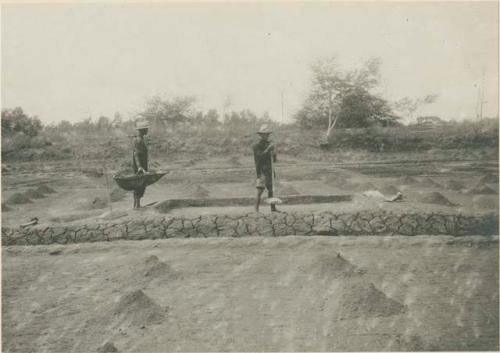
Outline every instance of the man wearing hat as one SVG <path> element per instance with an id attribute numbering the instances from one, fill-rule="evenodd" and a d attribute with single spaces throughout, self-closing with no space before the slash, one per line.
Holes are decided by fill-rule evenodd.
<path id="1" fill-rule="evenodd" d="M 133 162 L 132 160 L 134 173 L 138 174 L 142 174 L 148 171 L 148 152 L 144 137 L 148 132 L 149 126 L 147 121 L 141 121 L 136 121 L 136 130 L 138 131 L 138 135 L 134 139 Z M 142 186 L 134 190 L 134 209 L 140 208 L 140 200 L 143 196 L 145 192 L 146 187 Z"/>
<path id="2" fill-rule="evenodd" d="M 268 129 L 267 125 L 263 125 L 257 133 L 261 139 L 253 147 L 254 157 L 257 176 L 256 186 L 257 190 L 257 198 L 255 206 L 256 213 L 257 211 L 258 213 L 262 194 L 265 188 L 267 189 L 269 198 L 273 197 L 273 178 L 272 163 L 277 161 L 275 146 L 269 141 L 269 137 L 272 132 Z M 275 205 L 271 203 L 271 211 L 276 212 L 277 210 Z"/>

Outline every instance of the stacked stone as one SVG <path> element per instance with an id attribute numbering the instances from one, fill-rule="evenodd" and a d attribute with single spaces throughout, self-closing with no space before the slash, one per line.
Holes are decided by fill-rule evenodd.
<path id="1" fill-rule="evenodd" d="M 91 224 L 76 223 L 64 226 L 37 226 L 30 228 L 2 228 L 2 245 L 26 245 L 63 244 L 104 241 L 179 238 L 220 237 L 238 237 L 255 236 L 270 237 L 294 235 L 326 235 L 330 236 L 345 235 L 353 236 L 364 235 L 452 235 L 456 236 L 469 235 L 498 235 L 498 218 L 496 214 L 480 215 L 444 214 L 431 213 L 402 214 L 380 211 L 337 214 L 330 212 L 307 213 L 303 212 L 259 214 L 253 213 L 238 215 L 202 215 L 192 218 L 157 215 L 142 219 L 131 219 L 123 218 L 120 222 L 114 221 Z"/>

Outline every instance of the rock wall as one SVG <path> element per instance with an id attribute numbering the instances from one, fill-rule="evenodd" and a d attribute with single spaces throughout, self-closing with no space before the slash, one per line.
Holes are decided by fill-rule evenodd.
<path id="1" fill-rule="evenodd" d="M 165 216 L 161 215 L 147 216 L 141 219 L 124 218 L 116 220 L 90 224 L 77 224 L 50 226 L 40 226 L 24 229 L 18 228 L 14 229 L 2 228 L 2 245 L 22 245 L 59 244 L 121 240 L 209 237 L 229 237 L 262 236 L 271 237 L 293 235 L 325 235 L 329 236 L 346 235 L 411 235 L 498 235 L 498 216 L 494 214 L 477 216 L 456 214 L 400 214 L 378 211 L 337 214 L 329 212 L 311 213 L 279 213 L 263 214 L 253 213 L 238 215 L 202 215 L 193 218 Z"/>

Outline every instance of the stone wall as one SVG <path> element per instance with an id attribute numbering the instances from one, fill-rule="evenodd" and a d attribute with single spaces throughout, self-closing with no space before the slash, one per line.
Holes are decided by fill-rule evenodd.
<path id="1" fill-rule="evenodd" d="M 231 237 L 262 236 L 269 237 L 293 235 L 325 235 L 329 236 L 346 235 L 354 236 L 359 235 L 456 235 L 498 235 L 498 215 L 492 214 L 478 216 L 454 214 L 400 214 L 381 211 L 338 214 L 330 212 L 308 213 L 303 212 L 262 214 L 254 213 L 238 215 L 202 215 L 192 218 L 163 215 L 146 216 L 140 219 L 123 218 L 112 221 L 103 221 L 91 224 L 77 223 L 65 225 L 38 226 L 25 229 L 18 228 L 14 229 L 2 228 L 2 245 L 22 245 L 59 244 L 121 240 L 210 237 Z"/>

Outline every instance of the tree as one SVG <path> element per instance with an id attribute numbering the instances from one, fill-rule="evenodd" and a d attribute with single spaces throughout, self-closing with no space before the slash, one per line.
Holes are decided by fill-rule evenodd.
<path id="1" fill-rule="evenodd" d="M 59 131 L 62 132 L 69 132 L 73 128 L 72 124 L 69 121 L 63 120 L 57 124 L 55 128 Z"/>
<path id="2" fill-rule="evenodd" d="M 337 118 L 339 127 L 350 128 L 361 128 L 374 125 L 390 126 L 396 124 L 397 118 L 392 112 L 388 102 L 371 94 L 367 90 L 357 87 L 345 94 L 341 102 Z"/>
<path id="3" fill-rule="evenodd" d="M 30 117 L 25 113 L 21 107 L 17 107 L 13 109 L 6 109 L 2 110 L 1 115 L 2 136 L 7 136 L 16 134 L 21 132 L 26 135 L 30 137 L 37 136 L 39 132 L 44 128 L 40 120 L 36 116 Z"/>
<path id="4" fill-rule="evenodd" d="M 326 124 L 327 127 L 326 136 L 329 137 L 340 118 L 345 119 L 350 119 L 349 115 L 341 113 L 343 100 L 347 97 L 353 98 L 353 94 L 364 98 L 371 97 L 371 103 L 382 100 L 370 94 L 369 91 L 378 85 L 379 81 L 380 60 L 377 58 L 371 58 L 364 63 L 361 68 L 347 71 L 341 70 L 335 58 L 332 57 L 316 61 L 312 66 L 313 79 L 312 82 L 312 89 L 303 106 L 296 116 L 296 120 L 304 126 L 311 127 Z M 356 125 L 360 121 L 351 123 L 343 121 L 343 126 Z M 374 115 L 380 115 L 385 112 L 369 110 Z M 371 116 L 363 116 L 367 119 Z M 379 103 L 378 107 L 383 107 Z M 376 104 L 371 108 L 376 108 Z"/>
<path id="5" fill-rule="evenodd" d="M 190 96 L 184 97 L 176 97 L 169 99 L 163 99 L 159 96 L 155 96 L 147 101 L 145 110 L 139 114 L 141 116 L 153 123 L 161 125 L 165 125 L 169 123 L 174 125 L 178 123 L 193 120 L 196 113 L 194 108 L 195 98 Z"/>
<path id="6" fill-rule="evenodd" d="M 117 128 L 121 127 L 123 123 L 123 119 L 120 113 L 119 112 L 115 112 L 114 115 L 112 122 L 111 120 L 111 125 L 116 128 Z"/>
<path id="7" fill-rule="evenodd" d="M 206 124 L 209 126 L 214 126 L 219 124 L 219 114 L 216 109 L 210 109 L 204 116 L 203 120 L 205 124 Z"/>
<path id="8" fill-rule="evenodd" d="M 96 124 L 98 131 L 109 131 L 111 127 L 111 122 L 109 118 L 105 116 L 100 116 Z"/>
<path id="9" fill-rule="evenodd" d="M 415 114 L 421 107 L 422 105 L 431 104 L 437 100 L 439 96 L 436 94 L 430 94 L 420 98 L 412 99 L 408 97 L 405 97 L 399 100 L 394 103 L 394 109 L 406 115 L 409 120 L 412 121 Z"/>

